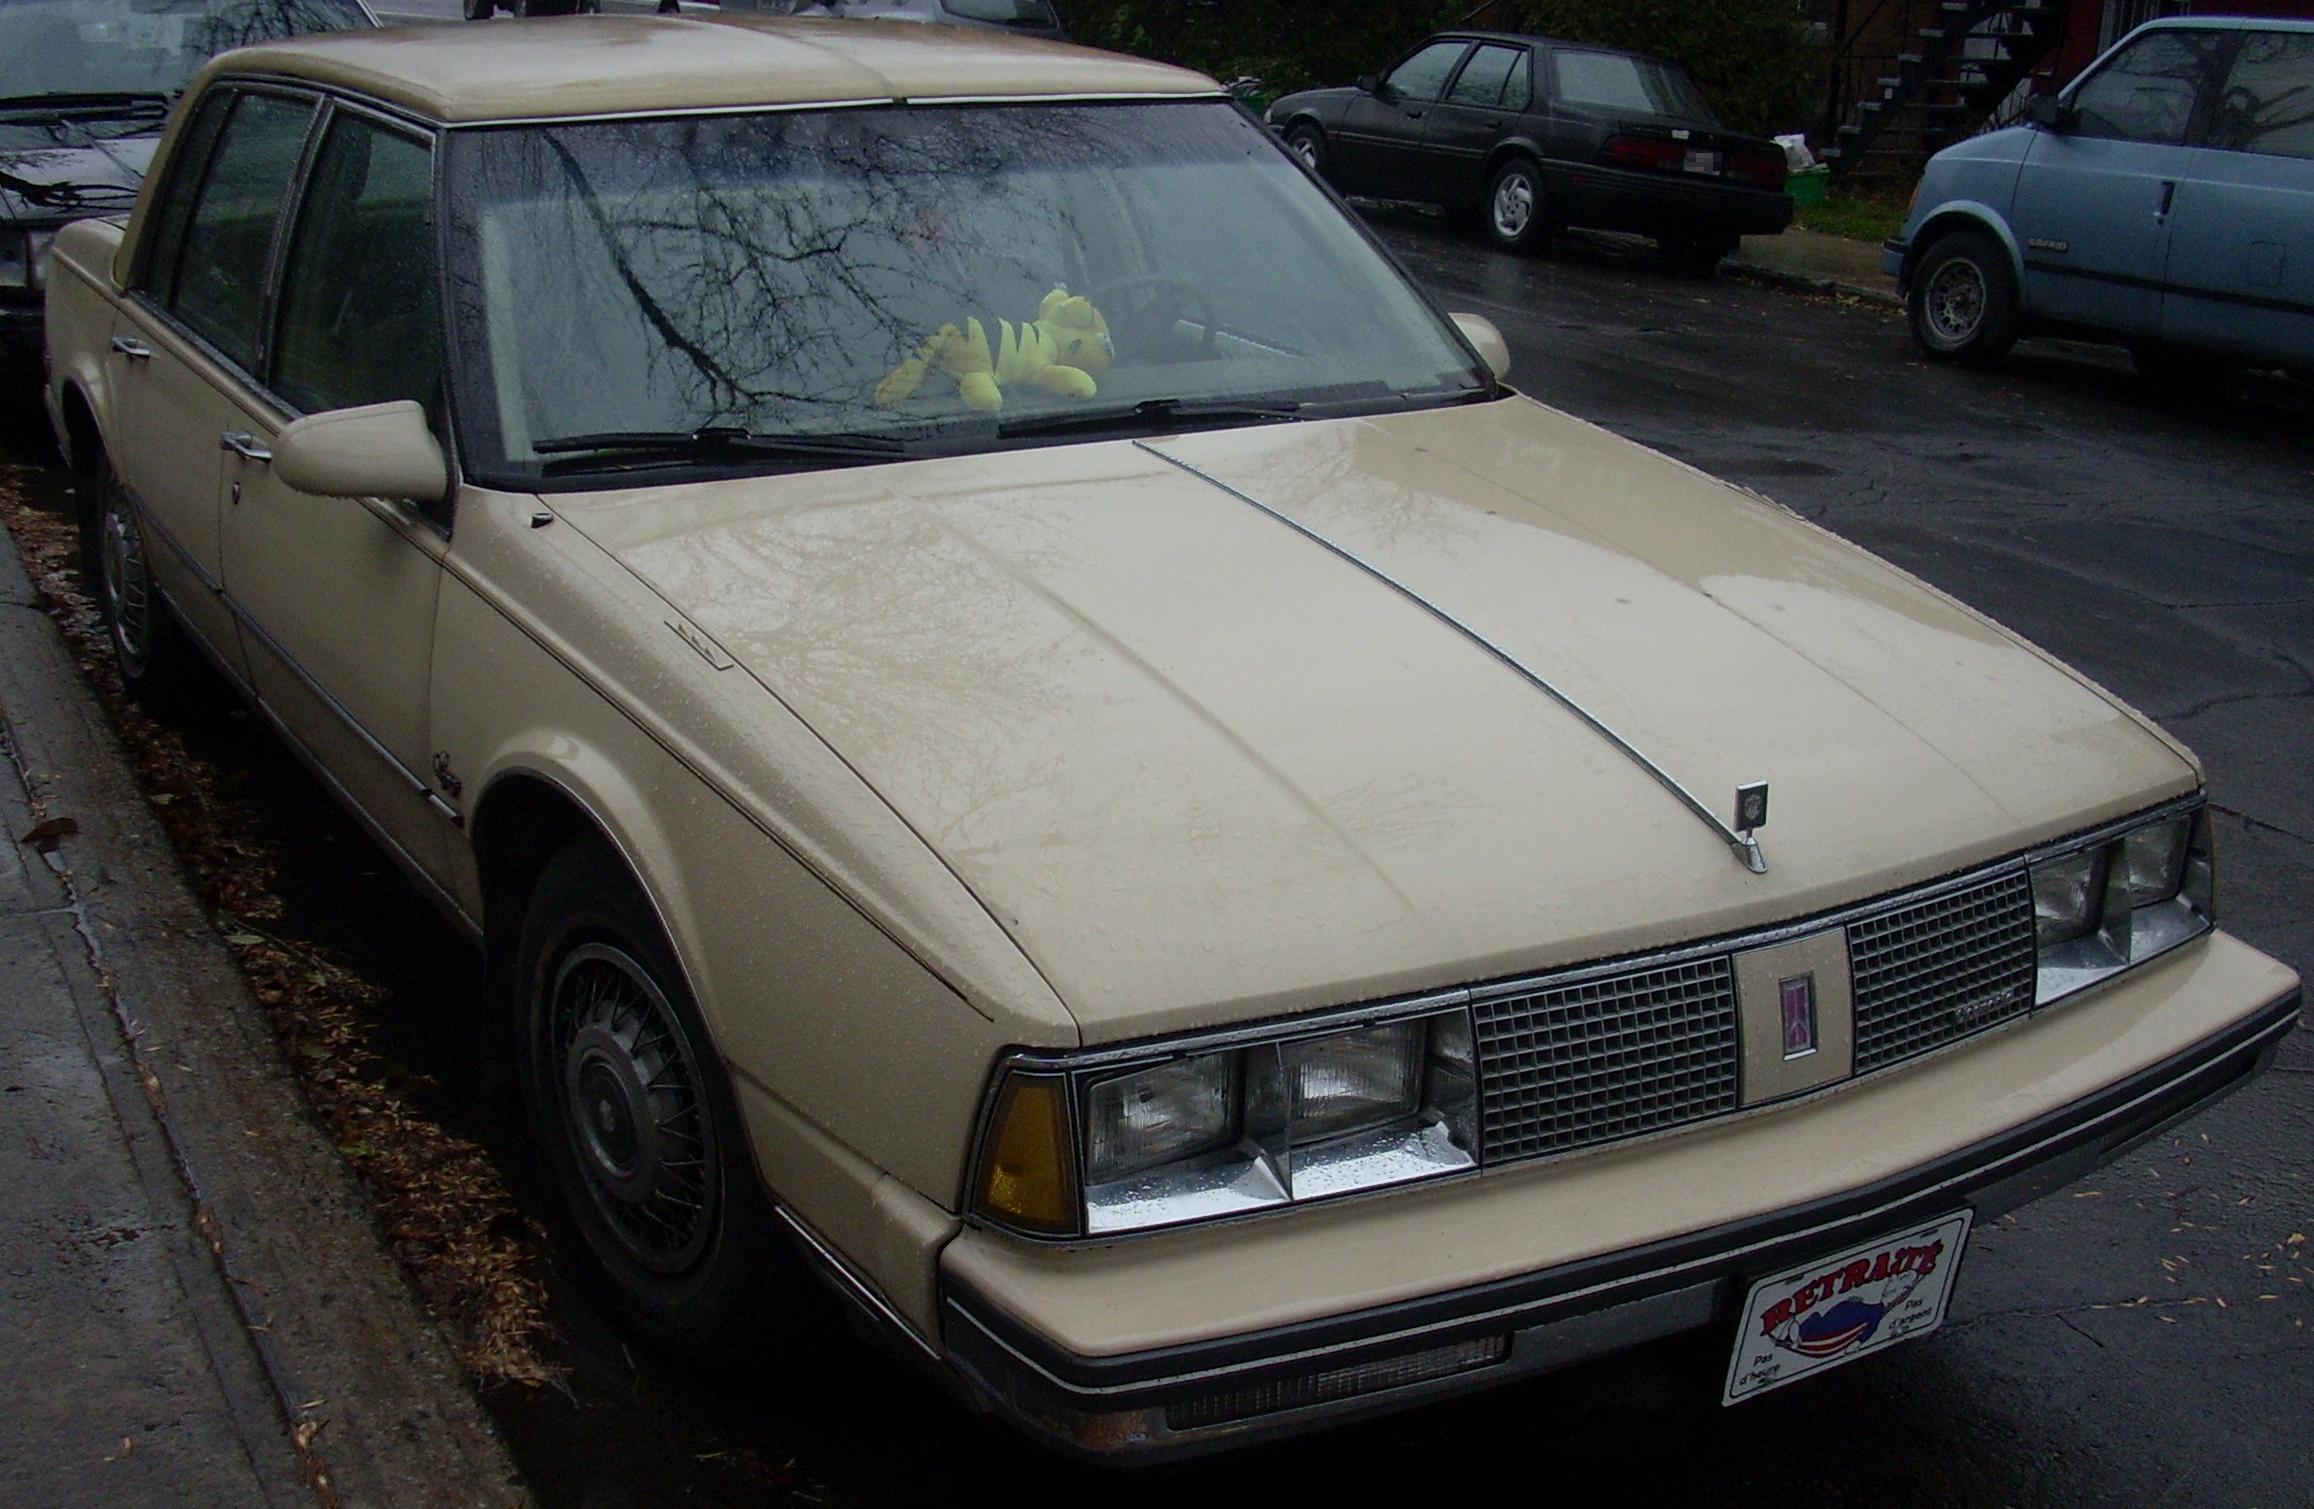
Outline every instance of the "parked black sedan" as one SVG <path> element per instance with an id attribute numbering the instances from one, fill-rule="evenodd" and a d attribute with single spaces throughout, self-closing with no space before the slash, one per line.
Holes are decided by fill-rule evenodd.
<path id="1" fill-rule="evenodd" d="M 1675 266 L 1707 272 L 1746 234 L 1778 233 L 1791 221 L 1784 152 L 1773 142 L 1727 130 L 1688 73 L 1676 64 L 1625 51 L 1536 37 L 1484 32 L 1433 35 L 1380 77 L 1362 77 L 1355 86 L 1303 92 L 1275 100 L 1266 117 L 1302 159 L 1344 193 L 1437 203 L 1471 217 L 1499 246 L 1532 250 L 1559 227 L 1578 226 L 1651 235 Z"/>
<path id="2" fill-rule="evenodd" d="M 78 218 L 126 216 L 134 201 L 175 97 L 214 52 L 292 34 L 373 26 L 377 19 L 362 0 L 0 0 L 0 393 L 31 392 L 41 373 L 43 275 L 48 245 L 61 225 Z"/>

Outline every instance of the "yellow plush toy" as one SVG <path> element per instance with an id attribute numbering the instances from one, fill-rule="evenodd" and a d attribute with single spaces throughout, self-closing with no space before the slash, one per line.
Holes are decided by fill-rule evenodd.
<path id="1" fill-rule="evenodd" d="M 1018 324 L 998 319 L 993 343 L 979 318 L 969 318 L 963 330 L 946 323 L 909 358 L 878 383 L 873 399 L 878 407 L 891 407 L 913 397 L 930 371 L 949 375 L 964 403 L 978 410 L 994 411 L 1002 407 L 1004 387 L 1024 382 L 1058 395 L 1085 398 L 1097 393 L 1096 378 L 1107 371 L 1114 356 L 1105 320 L 1089 300 L 1056 287 L 1042 299 L 1035 320 Z"/>

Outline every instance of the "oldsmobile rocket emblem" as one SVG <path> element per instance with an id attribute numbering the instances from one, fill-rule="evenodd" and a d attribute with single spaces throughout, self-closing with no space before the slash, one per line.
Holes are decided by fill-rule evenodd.
<path id="1" fill-rule="evenodd" d="M 1813 1054 L 1818 1048 L 1814 973 L 1804 973 L 1779 981 L 1779 999 L 1783 1056 L 1787 1061 Z"/>

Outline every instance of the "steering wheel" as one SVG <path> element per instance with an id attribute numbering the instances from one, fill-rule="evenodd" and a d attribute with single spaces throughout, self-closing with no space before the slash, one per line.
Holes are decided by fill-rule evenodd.
<path id="1" fill-rule="evenodd" d="M 1194 350 L 1196 359 L 1209 359 L 1215 352 L 1217 325 L 1212 301 L 1203 291 L 1185 281 L 1162 275 L 1140 275 L 1115 280 L 1096 288 L 1086 297 L 1100 309 L 1110 329 L 1112 343 L 1121 356 L 1129 353 L 1138 360 L 1156 362 L 1174 341 L 1174 332 L 1185 315 L 1191 314 L 1200 331 Z"/>

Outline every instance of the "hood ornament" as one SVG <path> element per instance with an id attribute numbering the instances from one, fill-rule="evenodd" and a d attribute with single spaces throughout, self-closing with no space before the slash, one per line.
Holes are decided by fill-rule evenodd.
<path id="1" fill-rule="evenodd" d="M 1738 856 L 1753 873 L 1765 873 L 1767 866 L 1753 831 L 1766 825 L 1768 814 L 1769 782 L 1759 781 L 1739 785 L 1736 792 L 1736 805 L 1733 825 L 1739 845 Z"/>

